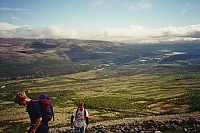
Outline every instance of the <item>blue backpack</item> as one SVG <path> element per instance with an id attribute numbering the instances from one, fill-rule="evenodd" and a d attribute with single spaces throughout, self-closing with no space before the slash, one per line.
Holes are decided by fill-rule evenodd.
<path id="1" fill-rule="evenodd" d="M 40 104 L 42 116 L 43 122 L 47 122 L 51 120 L 53 117 L 53 122 L 54 120 L 53 105 L 51 104 L 50 99 L 47 95 L 43 94 L 38 98 L 38 103 Z"/>

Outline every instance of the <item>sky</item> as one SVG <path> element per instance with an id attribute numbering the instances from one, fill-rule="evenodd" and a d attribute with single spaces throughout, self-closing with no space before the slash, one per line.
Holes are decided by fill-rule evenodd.
<path id="1" fill-rule="evenodd" d="M 77 39 L 98 40 L 118 42 L 129 43 L 161 43 L 200 42 L 200 0 L 0 0 L 0 37 L 13 38 L 70 38 Z"/>

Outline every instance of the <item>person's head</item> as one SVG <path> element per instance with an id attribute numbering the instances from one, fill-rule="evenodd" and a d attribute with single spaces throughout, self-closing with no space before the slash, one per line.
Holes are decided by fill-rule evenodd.
<path id="1" fill-rule="evenodd" d="M 26 99 L 28 99 L 28 98 L 25 93 L 26 92 L 20 92 L 16 94 L 14 98 L 14 102 L 19 104 L 20 105 L 25 105 L 27 103 Z"/>
<path id="2" fill-rule="evenodd" d="M 78 106 L 80 109 L 81 110 L 83 110 L 84 106 L 84 103 L 80 102 Z"/>

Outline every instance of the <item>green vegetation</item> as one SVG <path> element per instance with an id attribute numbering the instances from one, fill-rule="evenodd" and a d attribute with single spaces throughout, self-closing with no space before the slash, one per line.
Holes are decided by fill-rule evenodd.
<path id="1" fill-rule="evenodd" d="M 199 89 L 197 90 L 191 90 L 187 92 L 188 93 L 182 95 L 179 97 L 178 98 L 176 102 L 176 103 L 181 105 L 182 104 L 186 104 L 190 106 L 190 110 L 193 111 L 199 111 L 200 103 L 200 91 Z"/>
<path id="2" fill-rule="evenodd" d="M 149 52 L 140 50 L 133 47 L 122 44 L 118 44 L 110 42 L 96 41 L 70 40 L 60 39 L 56 40 L 50 39 L 41 39 L 37 40 L 31 39 L 10 39 L 0 38 L 1 41 L 0 46 L 0 81 L 8 80 L 25 79 L 41 78 L 58 76 L 63 75 L 81 72 L 87 71 L 95 69 L 100 69 L 106 67 L 111 67 L 110 63 L 120 65 L 130 62 L 146 55 L 153 56 L 158 55 L 153 52 Z M 9 43 L 9 50 L 7 47 Z"/>
<path id="3" fill-rule="evenodd" d="M 140 46 L 136 45 L 130 46 L 108 42 L 94 41 L 66 40 L 56 40 L 48 39 L 44 41 L 47 43 L 40 43 L 45 40 L 28 40 L 8 39 L 1 42 L 0 71 L 0 107 L 1 125 L 0 132 L 22 132 L 26 131 L 30 123 L 27 112 L 25 112 L 25 108 L 17 105 L 13 103 L 13 96 L 18 92 L 24 91 L 31 98 L 36 99 L 42 94 L 46 94 L 50 97 L 54 108 L 56 120 L 49 123 L 51 127 L 62 127 L 70 124 L 71 113 L 77 108 L 77 104 L 81 101 L 85 103 L 85 105 L 89 112 L 90 122 L 94 122 L 131 117 L 140 117 L 150 115 L 172 114 L 199 111 L 200 105 L 200 78 L 199 59 L 194 59 L 182 60 L 177 57 L 169 60 L 164 60 L 161 64 L 156 58 L 165 58 L 164 53 L 156 51 L 162 48 L 158 45 Z M 5 56 L 7 52 L 3 44 L 9 44 L 12 56 Z M 180 50 L 180 47 L 172 47 L 171 44 L 169 50 Z M 80 79 L 77 77 L 92 77 L 88 79 Z M 146 63 L 140 61 L 146 59 Z M 168 48 L 166 44 L 163 49 Z M 195 49 L 196 45 L 192 48 Z M 184 48 L 187 48 L 184 44 Z"/>
<path id="4" fill-rule="evenodd" d="M 20 133 L 25 132 L 29 129 L 26 128 L 29 127 L 30 124 L 29 123 L 17 122 L 7 122 L 3 121 L 5 122 L 0 122 L 1 123 L 1 127 L 5 127 L 6 126 L 5 130 L 4 131 L 4 132 L 15 133 Z"/>
<path id="5" fill-rule="evenodd" d="M 104 71 L 110 71 L 111 75 L 107 75 L 108 78 L 102 78 L 102 76 L 95 75 L 100 78 L 83 80 L 79 80 L 74 77 L 91 75 L 91 72 L 87 72 L 68 75 L 43 79 L 25 80 L 14 80 L 11 82 L 1 82 L 2 86 L 3 84 L 7 87 L 1 89 L 1 114 L 2 118 L 1 123 L 5 122 L 3 127 L 8 124 L 9 125 L 9 131 L 16 130 L 20 131 L 26 129 L 17 129 L 19 122 L 26 127 L 29 126 L 25 123 L 29 123 L 28 116 L 25 111 L 25 109 L 13 103 L 12 99 L 15 94 L 20 91 L 26 91 L 29 98 L 37 99 L 38 96 L 44 93 L 50 96 L 52 103 L 54 106 L 56 122 L 55 120 L 50 122 L 51 127 L 60 127 L 65 126 L 70 123 L 70 117 L 73 110 L 77 108 L 77 104 L 81 101 L 84 102 L 90 114 L 90 121 L 95 122 L 107 120 L 118 119 L 129 117 L 134 117 L 150 115 L 154 115 L 169 114 L 199 111 L 200 105 L 199 106 L 200 92 L 199 76 L 200 72 L 196 71 L 192 72 L 179 73 L 182 71 L 174 71 L 170 68 L 168 74 L 161 70 L 154 73 L 136 74 L 135 73 L 122 76 L 119 69 L 117 77 L 112 77 L 112 71 L 108 69 Z M 103 69 L 99 73 L 100 74 L 104 73 Z M 23 117 L 25 113 L 27 117 Z M 3 130 L 8 131 L 8 128 Z"/>

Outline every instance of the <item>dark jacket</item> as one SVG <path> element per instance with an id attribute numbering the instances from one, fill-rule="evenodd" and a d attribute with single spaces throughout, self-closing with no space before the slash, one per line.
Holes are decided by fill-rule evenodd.
<path id="1" fill-rule="evenodd" d="M 41 117 L 42 117 L 41 109 L 39 103 L 35 100 L 31 99 L 31 100 L 27 105 L 27 111 L 29 115 L 31 122 L 31 126 L 29 130 L 30 132 L 31 128 L 32 130 L 35 124 L 37 119 Z M 37 130 L 36 129 L 36 133 L 40 130 L 41 131 L 42 129 L 42 132 L 47 133 L 48 133 L 48 129 L 49 129 L 48 123 L 43 123 L 41 122 Z"/>

